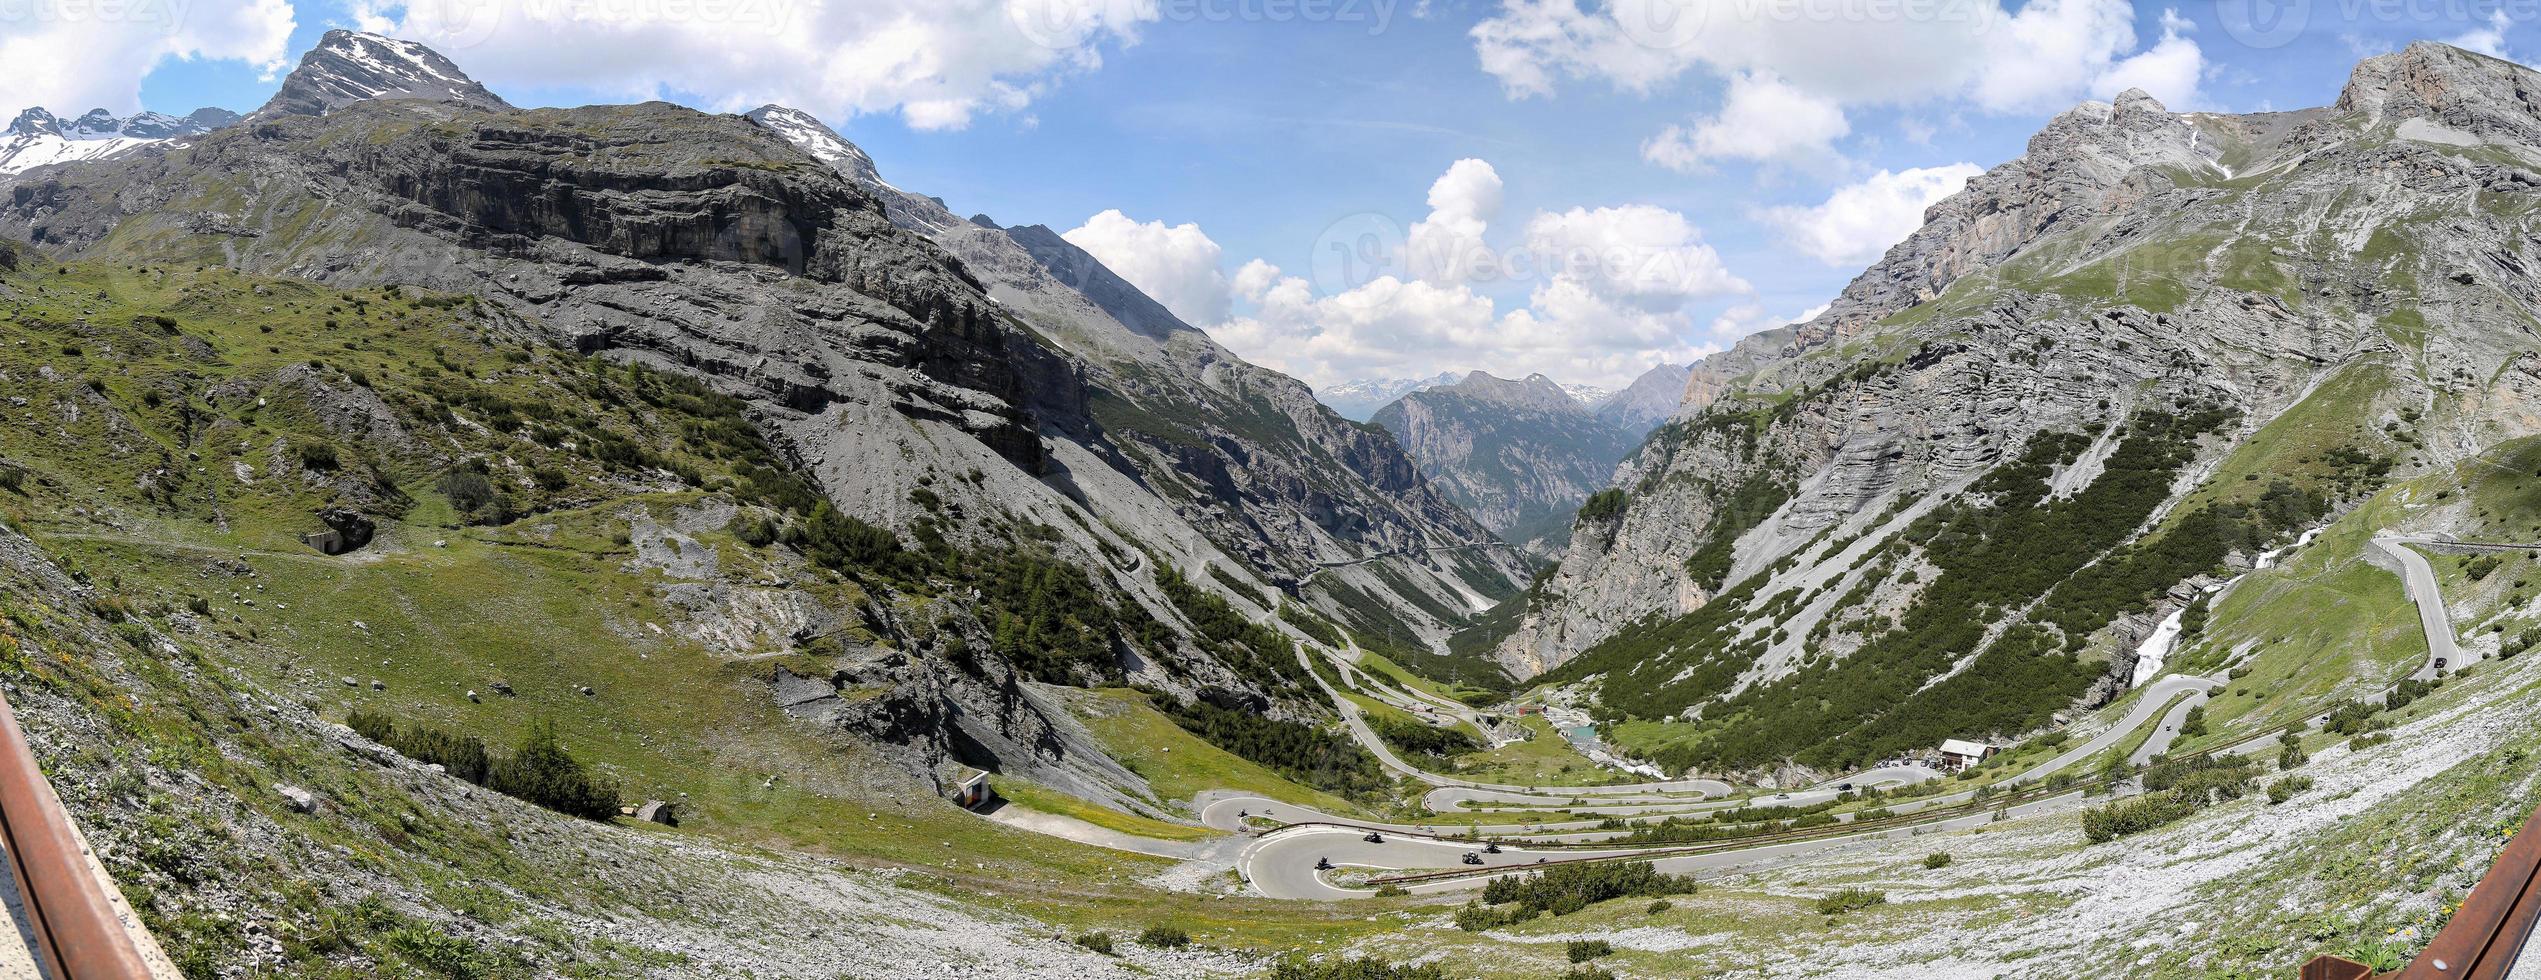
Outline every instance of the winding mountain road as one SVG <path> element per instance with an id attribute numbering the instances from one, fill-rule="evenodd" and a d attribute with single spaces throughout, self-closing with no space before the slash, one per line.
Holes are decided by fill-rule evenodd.
<path id="1" fill-rule="evenodd" d="M 2432 568 L 2423 556 L 2409 545 L 2455 546 L 2502 550 L 2520 550 L 2529 546 L 2510 546 L 2448 541 L 2426 537 L 2389 535 L 2374 537 L 2373 546 L 2399 563 L 2406 592 L 2416 605 L 2429 647 L 2428 659 L 2410 678 L 2418 680 L 2432 680 L 2440 671 L 2457 670 L 2465 664 Z"/>

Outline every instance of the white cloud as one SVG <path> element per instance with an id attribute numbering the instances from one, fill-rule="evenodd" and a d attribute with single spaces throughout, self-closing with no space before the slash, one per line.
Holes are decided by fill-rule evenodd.
<path id="1" fill-rule="evenodd" d="M 1822 303 L 1793 314 L 1778 317 L 1770 315 L 1763 304 L 1750 302 L 1737 305 L 1725 310 L 1711 322 L 1710 329 L 1714 337 L 1724 342 L 1732 342 L 1757 332 L 1781 326 L 1809 322 L 1829 308 L 1829 304 Z"/>
<path id="2" fill-rule="evenodd" d="M 1969 162 L 1892 172 L 1883 170 L 1859 182 L 1839 188 L 1816 206 L 1767 208 L 1758 215 L 1801 252 L 1831 266 L 1860 266 L 1871 262 L 1921 226 L 1925 208 L 1959 190 L 1983 169 Z"/>
<path id="3" fill-rule="evenodd" d="M 1563 213 L 1539 213 L 1526 225 L 1527 255 L 1540 265 L 1537 276 L 1576 285 L 1599 298 L 1650 312 L 1671 312 L 1696 298 L 1749 292 L 1749 284 L 1729 272 L 1692 223 L 1677 212 L 1644 204 L 1596 209 L 1573 208 Z"/>
<path id="4" fill-rule="evenodd" d="M 1720 78 L 1731 88 L 1720 118 L 1661 134 L 1644 152 L 1655 162 L 1680 167 L 1722 157 L 1760 158 L 1772 147 L 1806 147 L 1842 137 L 1820 110 L 1802 119 L 1764 118 L 1762 136 L 1739 110 L 1739 87 L 1766 78 L 1837 113 L 1865 106 L 1963 102 L 1991 112 L 2050 111 L 2138 84 L 2179 108 L 2193 104 L 2202 55 L 2182 19 L 2167 15 L 2161 39 L 2139 52 L 2131 0 L 2030 0 L 2013 13 L 1996 0 L 1941 4 L 1845 5 L 1846 16 L 1810 16 L 1828 8 L 1822 4 L 1755 4 L 1716 0 L 1500 0 L 1500 10 L 1470 31 L 1478 60 L 1512 98 L 1549 95 L 1563 79 L 1602 81 L 1625 91 L 1646 92 L 1684 76 Z"/>
<path id="5" fill-rule="evenodd" d="M 1062 238 L 1083 249 L 1187 323 L 1198 325 L 1214 324 L 1226 319 L 1230 311 L 1231 285 L 1220 270 L 1222 249 L 1194 223 L 1169 226 L 1160 221 L 1136 222 L 1115 208 L 1092 216 L 1083 225 L 1063 233 Z M 1253 267 L 1262 264 L 1257 259 L 1240 274 L 1263 278 Z"/>
<path id="6" fill-rule="evenodd" d="M 156 67 L 170 60 L 198 59 L 243 61 L 270 73 L 284 65 L 296 15 L 289 0 L 197 0 L 193 3 L 149 4 L 34 3 L 14 5 L 0 22 L 0 112 L 13 114 L 20 108 L 39 106 L 70 116 L 101 107 L 121 116 L 139 110 L 142 80 Z"/>
<path id="7" fill-rule="evenodd" d="M 2447 43 L 2460 48 L 2503 59 L 2512 59 L 2505 46 L 2505 35 L 2513 22 L 2504 9 L 2500 7 L 2492 10 L 2485 24 L 2451 39 Z"/>
<path id="8" fill-rule="evenodd" d="M 1569 382 L 1620 386 L 1662 361 L 1683 363 L 1712 349 L 1686 339 L 1698 329 L 1686 306 L 1702 299 L 1751 293 L 1748 283 L 1731 273 L 1694 224 L 1676 211 L 1643 205 L 1537 212 L 1520 226 L 1514 242 L 1495 248 L 1489 240 L 1506 190 L 1498 173 L 1485 160 L 1458 160 L 1428 189 L 1428 215 L 1407 231 L 1400 273 L 1317 291 L 1314 285 L 1259 259 L 1247 263 L 1233 276 L 1232 291 L 1253 307 L 1208 329 L 1223 343 L 1245 357 L 1321 385 L 1374 377 L 1427 376 L 1444 364 L 1470 364 L 1509 377 L 1539 372 Z M 1479 283 L 1531 284 L 1523 306 L 1508 310 L 1475 287 Z"/>
<path id="9" fill-rule="evenodd" d="M 1504 198 L 1504 184 L 1494 168 L 1484 160 L 1468 158 L 1455 161 L 1432 185 L 1427 195 L 1430 215 L 1408 228 L 1405 245 L 1407 267 L 1413 277 L 1439 284 L 1492 276 L 1494 255 L 1483 239 L 1491 221 L 1497 217 Z"/>
<path id="10" fill-rule="evenodd" d="M 1700 121 L 1691 129 L 1671 126 L 1642 146 L 1644 159 L 1681 172 L 1700 172 L 1710 160 L 1730 157 L 1761 161 L 1834 156 L 1833 143 L 1851 132 L 1841 107 L 1832 100 L 1810 95 L 1767 73 L 1744 72 L 1732 78 L 1721 113 Z"/>
<path id="11" fill-rule="evenodd" d="M 1138 26 L 1160 17 L 1156 0 L 811 0 L 749 3 L 615 3 L 608 0 L 566 0 L 529 4 L 490 4 L 477 0 L 355 0 L 359 26 L 432 45 L 495 90 L 580 85 L 632 100 L 686 95 L 717 109 L 736 110 L 776 101 L 828 118 L 895 111 L 916 129 L 959 129 L 981 113 L 1022 110 L 1059 77 L 1100 67 L 1102 45 L 1134 43 Z"/>
<path id="12" fill-rule="evenodd" d="M 1281 271 L 1277 266 L 1257 258 L 1248 261 L 1239 269 L 1232 281 L 1234 294 L 1259 302 L 1280 279 Z"/>

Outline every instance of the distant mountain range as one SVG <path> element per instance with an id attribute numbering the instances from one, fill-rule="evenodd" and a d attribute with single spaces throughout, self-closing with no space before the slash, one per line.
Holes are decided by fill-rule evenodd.
<path id="1" fill-rule="evenodd" d="M 20 112 L 0 136 L 0 174 L 14 174 L 46 165 L 110 157 L 146 145 L 187 136 L 203 134 L 233 124 L 241 118 L 237 113 L 215 108 L 203 108 L 181 118 L 151 111 L 119 119 L 101 108 L 67 121 L 37 106 Z"/>
<path id="2" fill-rule="evenodd" d="M 1316 392 L 1317 399 L 1340 415 L 1356 421 L 1369 421 L 1379 409 L 1412 392 L 1457 383 L 1465 376 L 1452 370 L 1424 378 L 1393 378 L 1357 380 L 1320 388 Z"/>
<path id="3" fill-rule="evenodd" d="M 1506 540 L 1545 555 L 1566 545 L 1572 515 L 1590 495 L 1609 484 L 1616 466 L 1667 416 L 1684 390 L 1690 367 L 1662 364 L 1616 394 L 1590 385 L 1562 385 L 1540 374 L 1512 381 L 1477 371 L 1446 384 L 1422 383 L 1372 414 L 1371 421 L 1393 433 L 1423 471 L 1449 497 Z"/>

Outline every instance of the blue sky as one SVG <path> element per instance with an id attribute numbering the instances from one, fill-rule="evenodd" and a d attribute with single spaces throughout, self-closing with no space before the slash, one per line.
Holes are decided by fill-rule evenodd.
<path id="1" fill-rule="evenodd" d="M 875 156 L 887 180 L 1010 223 L 1050 224 L 1246 355 L 1319 382 L 1475 368 L 1613 385 L 1660 359 L 1683 360 L 1823 303 L 1967 173 L 2017 157 L 2028 135 L 2060 109 L 2137 83 L 2180 110 L 2249 111 L 2328 104 L 2357 57 L 2428 37 L 2514 56 L 2525 6 L 2369 3 L 2365 0 L 2228 0 L 2169 7 L 2104 0 L 1163 0 L 546 0 L 532 8 L 481 0 L 358 5 L 330 0 L 194 0 L 164 22 L 133 24 L 0 24 L 0 60 L 45 59 L 34 80 L 0 81 L 0 97 L 62 110 L 253 108 L 325 28 L 360 25 L 433 44 L 506 98 L 525 106 L 666 98 L 716 111 L 781 100 L 815 112 Z M 1543 259 L 1559 255 L 1599 267 L 1556 271 Z M 1370 259 L 1340 269 L 1338 245 Z"/>

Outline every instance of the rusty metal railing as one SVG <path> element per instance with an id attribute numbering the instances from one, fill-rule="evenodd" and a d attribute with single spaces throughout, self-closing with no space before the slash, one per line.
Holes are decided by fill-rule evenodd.
<path id="1" fill-rule="evenodd" d="M 2369 966 L 2334 956 L 2320 956 L 2304 966 L 2302 980 L 2505 980 L 2541 918 L 2541 825 L 2541 812 L 2536 812 L 2506 845 L 2486 875 L 2427 947 L 2405 969 L 2377 975 Z"/>
<path id="2" fill-rule="evenodd" d="M 19 887 L 38 958 L 48 976 L 70 980 L 151 980 L 154 974 L 138 943 L 117 913 L 107 885 L 88 858 L 83 841 L 40 768 L 6 698 L 0 696 L 0 843 L 4 841 Z"/>

